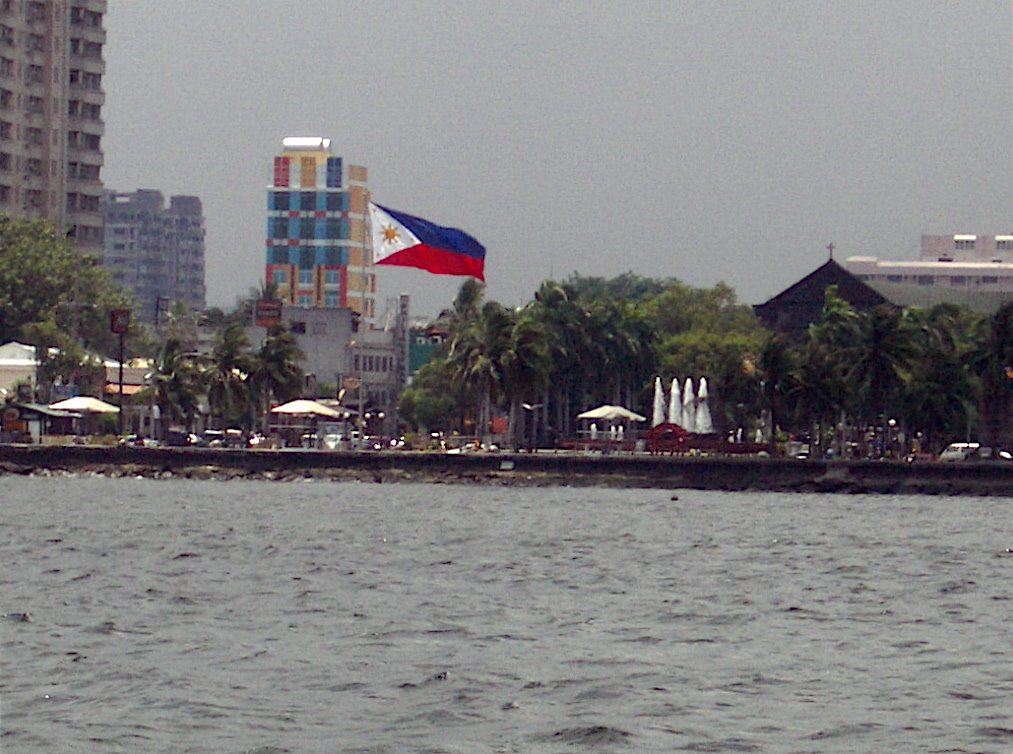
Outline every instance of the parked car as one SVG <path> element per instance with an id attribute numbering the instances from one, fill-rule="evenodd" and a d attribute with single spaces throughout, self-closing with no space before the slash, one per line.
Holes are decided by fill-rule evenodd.
<path id="1" fill-rule="evenodd" d="M 943 462 L 955 462 L 973 460 L 988 460 L 992 458 L 992 447 L 982 446 L 976 442 L 959 442 L 950 444 L 939 456 L 939 460 Z M 997 458 L 1001 460 L 1013 460 L 1013 454 L 1001 449 L 997 454 Z"/>

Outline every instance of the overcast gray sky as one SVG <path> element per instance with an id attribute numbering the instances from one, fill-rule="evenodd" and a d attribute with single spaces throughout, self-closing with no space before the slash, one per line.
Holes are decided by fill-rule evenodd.
<path id="1" fill-rule="evenodd" d="M 107 15 L 105 185 L 121 192 L 145 187 L 202 198 L 207 222 L 208 303 L 227 306 L 263 278 L 266 189 L 283 136 L 328 135 L 338 155 L 369 168 L 372 197 L 381 204 L 467 230 L 487 247 L 487 295 L 509 305 L 522 304 L 548 276 L 637 274 L 680 279 L 697 287 L 727 281 L 746 303 L 760 303 L 823 263 L 831 240 L 840 259 L 861 253 L 896 259 L 916 258 L 921 233 L 1013 233 L 1013 4 L 1012 0 L 700 2 L 485 2 L 290 0 L 111 0 Z M 462 279 L 380 267 L 380 298 L 409 292 L 414 314 L 435 314 L 451 300 Z"/>

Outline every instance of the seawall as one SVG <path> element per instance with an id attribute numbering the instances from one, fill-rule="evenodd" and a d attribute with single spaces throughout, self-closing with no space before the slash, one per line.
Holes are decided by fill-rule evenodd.
<path id="1" fill-rule="evenodd" d="M 376 482 L 417 481 L 439 483 L 473 483 L 525 486 L 553 485 L 759 491 L 1013 496 L 1013 462 L 994 461 L 949 464 L 876 461 L 833 461 L 711 456 L 587 455 L 575 453 L 499 454 L 451 454 L 416 452 L 325 452 L 310 450 L 235 450 L 227 449 L 1 445 L 0 450 L 0 474 L 92 474 L 169 478 L 293 480 L 307 478 Z"/>

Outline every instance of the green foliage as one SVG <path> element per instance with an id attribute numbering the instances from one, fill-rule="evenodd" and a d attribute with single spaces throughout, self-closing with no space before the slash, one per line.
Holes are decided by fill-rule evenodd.
<path id="1" fill-rule="evenodd" d="M 623 302 L 636 303 L 657 296 L 670 286 L 680 284 L 674 279 L 660 280 L 638 276 L 630 271 L 611 279 L 582 276 L 574 272 L 565 282 L 565 287 L 570 291 L 573 298 L 583 301 L 593 301 L 605 298 Z"/>
<path id="2" fill-rule="evenodd" d="M 415 375 L 411 386 L 402 392 L 399 404 L 399 413 L 403 420 L 420 431 L 449 430 L 453 422 L 456 404 L 454 397 L 447 390 L 451 372 L 450 364 L 443 360 L 436 360 L 419 369 Z"/>
<path id="3" fill-rule="evenodd" d="M 118 354 L 118 339 L 109 329 L 109 314 L 112 309 L 133 307 L 128 295 L 113 283 L 107 271 L 90 258 L 82 256 L 48 221 L 22 220 L 0 217 L 0 343 L 15 339 L 30 342 L 32 337 L 78 343 L 85 349 L 105 355 Z M 134 352 L 137 345 L 136 337 L 129 337 L 128 352 Z"/>

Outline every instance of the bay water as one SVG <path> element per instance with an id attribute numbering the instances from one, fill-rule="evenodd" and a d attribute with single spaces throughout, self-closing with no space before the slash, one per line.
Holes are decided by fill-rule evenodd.
<path id="1" fill-rule="evenodd" d="M 416 484 L 292 483 L 8 476 L 0 478 L 0 751 L 6 752 L 705 752 L 1010 752 L 1013 743 L 1013 499 L 826 495 Z"/>

